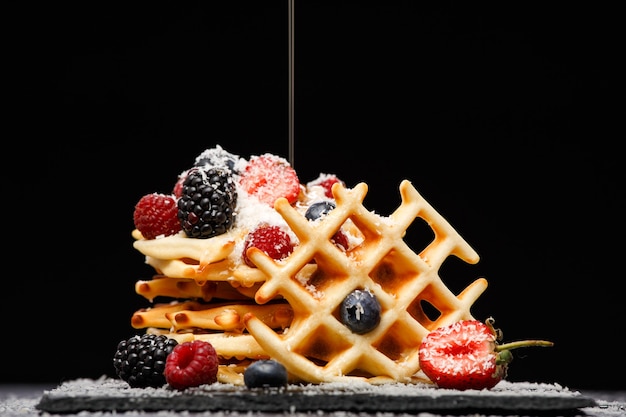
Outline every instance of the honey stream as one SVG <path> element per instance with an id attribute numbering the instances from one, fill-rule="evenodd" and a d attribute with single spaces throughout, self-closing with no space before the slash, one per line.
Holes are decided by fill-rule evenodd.
<path id="1" fill-rule="evenodd" d="M 289 99 L 288 107 L 289 111 L 288 120 L 289 118 L 288 127 L 289 154 L 288 158 L 291 165 L 295 170 L 295 154 L 294 131 L 294 39 L 294 0 L 288 0 L 288 62 L 289 86 L 288 91 Z"/>

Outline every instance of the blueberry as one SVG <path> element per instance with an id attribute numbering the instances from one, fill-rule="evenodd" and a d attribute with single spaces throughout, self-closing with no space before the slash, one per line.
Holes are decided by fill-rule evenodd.
<path id="1" fill-rule="evenodd" d="M 196 159 L 194 165 L 196 167 L 206 167 L 207 169 L 213 167 L 219 167 L 228 169 L 231 172 L 236 172 L 236 164 L 240 158 L 236 155 L 224 150 L 221 146 L 217 145 L 216 147 L 204 150 Z"/>
<path id="2" fill-rule="evenodd" d="M 279 387 L 286 386 L 288 381 L 287 369 L 281 364 L 273 360 L 259 360 L 249 365 L 244 374 L 244 383 L 249 388 L 274 387 Z"/>
<path id="3" fill-rule="evenodd" d="M 368 291 L 360 290 L 357 289 L 348 295 L 343 301 L 340 307 L 340 315 L 342 323 L 353 332 L 359 334 L 364 334 L 376 328 L 380 321 L 381 307 L 375 295 Z"/>
<path id="4" fill-rule="evenodd" d="M 336 207 L 334 203 L 330 201 L 322 201 L 311 204 L 308 208 L 305 213 L 305 217 L 309 220 L 315 220 L 320 218 L 326 215 Z"/>

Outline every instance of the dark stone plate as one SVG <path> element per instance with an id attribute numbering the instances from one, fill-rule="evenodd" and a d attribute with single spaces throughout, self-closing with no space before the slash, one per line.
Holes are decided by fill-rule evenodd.
<path id="1" fill-rule="evenodd" d="M 285 412 L 330 411 L 411 413 L 422 412 L 457 414 L 479 412 L 495 414 L 530 412 L 537 414 L 548 414 L 596 406 L 595 400 L 555 384 L 517 383 L 503 381 L 491 390 L 481 390 L 457 391 L 437 388 L 424 384 L 394 384 L 382 385 L 334 383 L 315 385 L 292 385 L 278 389 L 254 389 L 218 383 L 180 391 L 169 388 L 131 388 L 121 380 L 102 377 L 98 380 L 81 379 L 66 382 L 49 391 L 45 391 L 36 408 L 49 413 L 74 413 L 82 411 L 155 411 L 159 410 L 182 411 L 232 411 Z"/>

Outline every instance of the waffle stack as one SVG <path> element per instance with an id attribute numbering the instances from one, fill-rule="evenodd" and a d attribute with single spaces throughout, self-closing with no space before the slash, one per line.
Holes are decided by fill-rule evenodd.
<path id="1" fill-rule="evenodd" d="M 291 380 L 314 383 L 364 380 L 374 384 L 423 380 L 419 369 L 418 351 L 421 340 L 431 330 L 460 320 L 473 318 L 470 309 L 488 285 L 484 277 L 473 281 L 458 295 L 450 291 L 439 276 L 439 269 L 448 257 L 455 256 L 471 265 L 479 261 L 478 255 L 455 230 L 418 192 L 408 180 L 400 183 L 401 204 L 390 216 L 381 216 L 362 205 L 369 187 L 363 182 L 350 189 L 338 182 L 332 186 L 332 199 L 336 207 L 322 218 L 312 221 L 303 216 L 305 208 L 318 198 L 304 189 L 295 205 L 284 198 L 277 199 L 273 209 L 297 241 L 292 254 L 276 261 L 254 246 L 246 252 L 256 267 L 249 266 L 240 260 L 241 243 L 248 231 L 247 222 L 241 221 L 227 233 L 207 239 L 194 239 L 181 234 L 150 240 L 144 239 L 137 230 L 133 231 L 134 246 L 157 272 L 151 279 L 137 281 L 134 290 L 152 304 L 132 314 L 132 327 L 151 333 L 164 334 L 181 342 L 196 339 L 206 340 L 213 344 L 220 358 L 218 381 L 242 385 L 245 368 L 253 361 L 270 358 L 277 360 L 287 368 Z M 369 291 L 380 303 L 380 321 L 375 328 L 362 334 L 353 331 L 341 320 L 340 305 L 355 290 Z M 434 237 L 418 254 L 404 240 L 406 231 L 419 218 L 430 227 Z M 346 248 L 336 245 L 332 238 L 340 229 L 349 235 L 350 246 Z"/>

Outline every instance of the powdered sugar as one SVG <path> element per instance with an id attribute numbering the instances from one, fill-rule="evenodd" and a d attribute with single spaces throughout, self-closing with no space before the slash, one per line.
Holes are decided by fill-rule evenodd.
<path id="1" fill-rule="evenodd" d="M 161 388 L 131 388 L 122 380 L 102 376 L 98 379 L 78 379 L 65 382 L 54 389 L 45 393 L 50 397 L 122 397 L 126 398 L 153 397 L 168 397 L 172 398 L 186 394 L 197 395 L 212 393 L 226 393 L 247 392 L 245 387 L 222 383 L 215 383 L 187 389 L 184 393 L 165 386 Z M 413 384 L 393 383 L 377 385 L 357 380 L 349 382 L 332 382 L 317 384 L 294 384 L 286 387 L 283 392 L 297 392 L 306 395 L 326 394 L 335 395 L 367 394 L 403 397 L 428 396 L 433 398 L 459 395 L 459 391 L 455 390 L 437 388 L 430 384 L 417 382 Z M 494 396 L 521 397 L 528 396 L 550 398 L 577 398 L 582 396 L 581 392 L 572 390 L 557 383 L 513 382 L 503 380 L 490 390 L 465 390 L 462 395 L 475 396 Z"/>
<path id="2" fill-rule="evenodd" d="M 171 416 L 173 412 L 216 417 L 246 415 L 261 412 L 287 413 L 305 415 L 333 412 L 337 416 L 369 415 L 386 416 L 400 415 L 441 416 L 448 415 L 444 410 L 450 410 L 451 415 L 459 416 L 461 410 L 475 410 L 471 415 L 476 417 L 496 414 L 501 415 L 502 410 L 511 410 L 511 415 L 533 415 L 563 410 L 570 416 L 575 409 L 580 412 L 572 415 L 590 415 L 612 417 L 622 416 L 625 408 L 623 403 L 598 402 L 580 393 L 557 384 L 502 381 L 490 390 L 469 390 L 461 392 L 454 390 L 440 389 L 425 383 L 406 384 L 396 383 L 377 385 L 357 381 L 350 383 L 336 382 L 320 384 L 291 384 L 283 388 L 263 390 L 251 390 L 243 386 L 219 383 L 198 386 L 182 391 L 177 391 L 167 387 L 132 389 L 123 381 L 104 377 L 97 380 L 81 379 L 65 382 L 54 389 L 45 392 L 36 407 L 44 412 L 71 413 L 93 416 L 103 412 L 127 415 L 156 415 Z M 29 408 L 33 412 L 33 402 Z"/>
<path id="3" fill-rule="evenodd" d="M 237 202 L 234 210 L 233 231 L 241 231 L 241 233 L 232 233 L 241 237 L 235 240 L 235 247 L 228 257 L 234 269 L 242 263 L 241 255 L 244 248 L 244 235 L 261 224 L 281 227 L 289 236 L 291 240 L 296 246 L 299 242 L 297 236 L 288 226 L 284 219 L 271 205 L 267 203 L 268 193 L 276 193 L 275 189 L 263 189 L 269 184 L 282 182 L 282 178 L 270 178 L 280 175 L 280 171 L 266 173 L 271 177 L 264 178 L 256 193 L 251 194 L 242 183 L 242 175 L 250 166 L 250 161 L 262 159 L 292 169 L 288 161 L 283 157 L 268 153 L 253 155 L 246 159 L 227 151 L 219 145 L 205 150 L 196 157 L 194 167 L 200 167 L 207 168 L 216 167 L 228 170 L 232 175 L 231 179 L 234 184 L 237 195 Z M 337 180 L 336 175 L 323 173 L 305 186 L 299 185 L 298 199 L 292 204 L 302 215 L 310 205 L 316 202 L 333 200 L 327 196 L 325 187 L 321 185 L 324 181 Z M 354 247 L 362 242 L 362 237 L 346 231 L 346 236 L 350 247 Z M 185 171 L 179 175 L 183 177 L 189 171 Z M 347 226 L 351 226 L 351 222 L 348 218 Z"/>
<path id="4" fill-rule="evenodd" d="M 268 205 L 260 201 L 254 196 L 248 194 L 237 184 L 238 199 L 235 211 L 235 218 L 234 227 L 247 231 L 251 231 L 261 224 L 267 224 L 273 226 L 278 226 L 288 233 L 292 241 L 297 244 L 298 240 L 296 236 L 279 213 Z M 230 259 L 235 267 L 242 262 L 241 256 L 244 246 L 244 238 L 236 240 L 234 249 L 230 255 Z"/>

